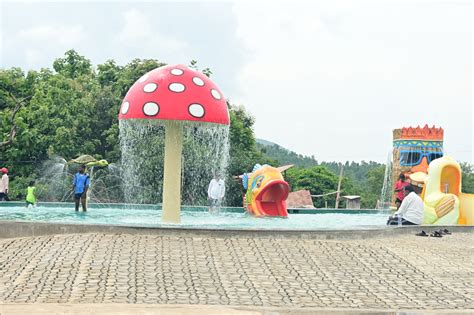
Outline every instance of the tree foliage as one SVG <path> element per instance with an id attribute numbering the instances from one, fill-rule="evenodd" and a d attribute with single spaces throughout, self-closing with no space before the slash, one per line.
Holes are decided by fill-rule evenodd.
<path id="1" fill-rule="evenodd" d="M 132 84 L 144 74 L 153 69 L 166 64 L 154 59 L 135 59 L 123 66 L 110 59 L 94 68 L 90 60 L 73 50 L 68 50 L 64 56 L 53 61 L 53 69 L 43 69 L 26 73 L 18 68 L 0 69 L 0 143 L 8 139 L 12 125 L 10 120 L 16 105 L 11 95 L 18 99 L 26 99 L 24 106 L 19 110 L 15 118 L 17 133 L 12 142 L 0 149 L 0 164 L 9 168 L 11 181 L 10 195 L 13 199 L 21 198 L 29 180 L 40 178 L 44 174 L 43 162 L 55 156 L 60 156 L 67 160 L 83 154 L 91 154 L 98 159 L 104 158 L 111 162 L 119 161 L 121 156 L 117 115 L 123 98 Z M 228 103 L 231 120 L 230 133 L 230 163 L 228 171 L 228 203 L 232 205 L 241 205 L 241 188 L 232 176 L 241 174 L 250 170 L 255 163 L 266 163 L 270 161 L 257 150 L 253 128 L 254 119 L 240 106 L 234 106 Z M 204 68 L 203 73 L 208 76 L 212 75 L 210 68 Z M 192 60 L 190 66 L 197 69 L 197 62 Z M 161 172 L 150 166 L 149 170 Z"/>
<path id="2" fill-rule="evenodd" d="M 230 159 L 227 182 L 228 190 L 226 201 L 231 205 L 242 205 L 243 187 L 234 177 L 246 172 L 250 172 L 255 164 L 268 164 L 275 165 L 276 162 L 266 156 L 257 148 L 256 141 L 253 129 L 254 119 L 250 114 L 246 112 L 244 107 L 228 104 L 231 122 L 230 129 Z"/>
<path id="3" fill-rule="evenodd" d="M 257 146 L 260 151 L 266 155 L 276 160 L 281 164 L 292 164 L 297 166 L 306 168 L 318 165 L 318 162 L 313 155 L 312 157 L 302 155 L 287 149 L 277 144 L 261 139 L 257 139 Z"/>
<path id="4" fill-rule="evenodd" d="M 341 189 L 341 195 L 361 195 L 361 207 L 366 208 L 375 208 L 377 201 L 380 197 L 384 178 L 385 165 L 373 161 L 367 162 L 347 162 L 343 163 L 333 162 L 318 162 L 314 156 L 305 156 L 286 149 L 274 143 L 263 140 L 257 140 L 260 150 L 266 155 L 276 160 L 278 165 L 293 164 L 297 167 L 288 171 L 289 181 L 293 190 L 305 189 L 310 190 L 311 194 L 318 195 L 336 191 L 337 187 L 339 173 L 342 166 L 344 167 L 343 178 Z M 332 208 L 335 204 L 335 194 L 323 197 L 313 199 L 315 207 L 323 207 L 327 202 Z M 340 206 L 344 208 L 344 199 L 341 199 Z"/>
<path id="5" fill-rule="evenodd" d="M 82 154 L 91 154 L 98 159 L 104 158 L 112 162 L 119 162 L 121 155 L 117 115 L 121 103 L 130 86 L 146 72 L 166 64 L 154 59 L 135 59 L 124 65 L 119 65 L 113 60 L 108 60 L 94 68 L 90 60 L 73 50 L 69 50 L 64 55 L 53 62 L 52 68 L 26 72 L 19 68 L 0 69 L 0 143 L 7 143 L 0 146 L 0 166 L 9 167 L 11 182 L 10 192 L 13 199 L 21 197 L 29 181 L 44 175 L 43 162 L 57 155 L 69 160 Z M 319 162 L 313 157 L 303 156 L 271 143 L 257 142 L 253 131 L 254 119 L 243 107 L 228 103 L 230 118 L 230 161 L 227 173 L 227 205 L 242 205 L 242 189 L 240 183 L 232 177 L 250 171 L 256 163 L 273 165 L 294 164 L 298 166 L 287 171 L 285 175 L 293 190 L 309 189 L 313 195 L 336 191 L 340 164 L 335 162 Z M 374 162 L 348 162 L 344 163 L 343 195 L 357 194 L 362 196 L 362 207 L 374 208 L 383 184 L 384 165 Z M 474 194 L 474 165 L 462 163 L 463 175 L 463 191 Z M 335 195 L 315 200 L 315 206 L 322 207 L 326 201 L 332 206 Z M 212 75 L 210 68 L 204 68 L 201 72 L 208 76 Z M 197 61 L 191 60 L 189 67 L 198 69 Z M 150 165 L 154 173 L 161 171 Z M 13 126 L 16 134 L 11 137 Z M 22 106 L 18 106 L 19 101 L 23 101 Z"/>
<path id="6" fill-rule="evenodd" d="M 460 164 L 462 171 L 462 192 L 467 193 L 474 194 L 474 165 L 464 162 L 462 163 L 460 163 Z"/>

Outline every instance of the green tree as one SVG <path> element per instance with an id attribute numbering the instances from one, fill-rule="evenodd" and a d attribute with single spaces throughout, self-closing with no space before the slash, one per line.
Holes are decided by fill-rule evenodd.
<path id="1" fill-rule="evenodd" d="M 384 180 L 385 168 L 384 164 L 370 169 L 367 173 L 367 180 L 365 185 L 361 187 L 361 206 L 364 208 L 375 208 L 380 197 Z"/>
<path id="2" fill-rule="evenodd" d="M 195 60 L 191 60 L 189 66 L 189 68 L 196 70 L 201 72 L 208 77 L 211 77 L 212 73 L 213 74 L 211 70 L 207 67 L 202 70 L 199 70 L 199 67 L 197 65 L 198 62 Z"/>
<path id="3" fill-rule="evenodd" d="M 250 114 L 246 112 L 244 107 L 232 105 L 228 103 L 228 107 L 231 121 L 229 134 L 230 146 L 230 161 L 228 171 L 226 201 L 228 205 L 235 206 L 242 206 L 243 189 L 241 184 L 232 177 L 251 171 L 253 167 L 256 163 L 275 165 L 277 162 L 266 157 L 257 149 L 255 136 L 253 131 L 254 119 Z"/>
<path id="4" fill-rule="evenodd" d="M 0 69 L 0 143 L 7 141 L 8 145 L 0 146 L 0 165 L 11 168 L 12 194 L 16 191 L 20 197 L 28 180 L 42 176 L 41 163 L 56 155 L 69 159 L 82 154 L 90 154 L 97 158 L 105 158 L 110 162 L 120 162 L 119 125 L 117 115 L 122 101 L 132 84 L 147 72 L 166 64 L 154 59 L 135 59 L 124 65 L 119 65 L 112 59 L 98 65 L 95 72 L 90 60 L 73 50 L 69 50 L 62 57 L 55 60 L 52 69 L 25 72 L 20 68 Z M 231 123 L 229 132 L 230 154 L 227 183 L 227 204 L 237 206 L 242 204 L 242 187 L 233 177 L 250 171 L 256 163 L 278 166 L 291 163 L 308 169 L 293 168 L 285 174 L 293 189 L 309 189 L 314 195 L 336 191 L 340 164 L 335 162 L 319 163 L 327 168 L 315 168 L 318 164 L 314 157 L 303 156 L 274 144 L 257 144 L 253 129 L 255 120 L 243 107 L 228 104 Z M 373 162 L 345 162 L 342 189 L 343 194 L 361 194 L 363 207 L 374 207 L 383 181 L 383 165 Z M 463 190 L 473 192 L 472 166 L 465 164 L 463 168 Z M 149 172 L 156 173 L 160 165 L 144 155 L 143 163 Z M 143 185 L 153 182 L 152 191 L 160 187 L 159 176 L 152 178 Z M 154 155 L 157 159 L 161 156 L 159 150 L 162 140 L 156 139 Z M 335 195 L 317 201 L 317 206 L 323 206 L 325 199 L 333 206 Z M 203 148 L 197 147 L 190 141 L 186 146 L 193 147 L 195 158 Z M 208 67 L 201 71 L 208 77 L 213 73 Z M 16 136 L 9 142 L 11 131 L 15 125 Z M 197 69 L 197 61 L 192 60 L 189 67 Z M 24 104 L 15 112 L 19 100 L 24 100 Z M 143 144 L 137 144 L 137 150 L 147 149 Z M 193 181 L 185 176 L 184 181 Z"/>
<path id="5" fill-rule="evenodd" d="M 89 76 L 93 74 L 93 70 L 92 66 L 91 61 L 80 55 L 74 50 L 70 50 L 66 52 L 64 57 L 56 59 L 53 63 L 53 67 L 56 72 L 63 75 L 64 77 L 74 79 L 78 78 L 81 76 Z"/>
<path id="6" fill-rule="evenodd" d="M 285 179 L 289 184 L 292 191 L 303 190 L 309 190 L 312 195 L 321 195 L 334 192 L 337 190 L 338 176 L 323 166 L 315 166 L 307 169 L 297 167 L 289 169 L 286 173 Z M 325 202 L 329 202 L 334 206 L 335 199 L 335 195 L 330 195 L 313 199 L 314 205 L 320 208 L 325 206 Z"/>
<path id="7" fill-rule="evenodd" d="M 462 192 L 467 193 L 474 194 L 474 165 L 466 162 L 461 162 L 460 164 L 462 172 Z"/>
<path id="8" fill-rule="evenodd" d="M 112 85 L 114 93 L 118 93 L 119 97 L 123 99 L 131 86 L 142 76 L 146 73 L 158 67 L 164 66 L 166 64 L 153 59 L 134 59 L 126 65 L 122 68 L 121 68 L 116 81 L 111 81 L 109 85 Z"/>
<path id="9" fill-rule="evenodd" d="M 313 155 L 312 157 L 301 155 L 289 150 L 274 143 L 260 139 L 257 139 L 257 146 L 260 151 L 265 155 L 272 159 L 276 160 L 281 164 L 292 164 L 296 166 L 303 167 L 310 167 L 318 165 L 318 163 Z"/>

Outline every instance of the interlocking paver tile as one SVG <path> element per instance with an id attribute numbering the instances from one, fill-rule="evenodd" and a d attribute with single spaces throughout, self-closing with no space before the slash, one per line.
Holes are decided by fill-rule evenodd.
<path id="1" fill-rule="evenodd" d="M 459 309 L 472 309 L 474 305 L 474 268 L 473 259 L 474 233 L 457 233 L 438 240 L 408 236 L 362 240 L 348 240 L 332 241 L 284 239 L 276 235 L 271 238 L 253 238 L 234 236 L 230 238 L 212 237 L 93 234 L 62 235 L 0 240 L 0 303 L 146 303 L 247 305 L 350 308 Z"/>

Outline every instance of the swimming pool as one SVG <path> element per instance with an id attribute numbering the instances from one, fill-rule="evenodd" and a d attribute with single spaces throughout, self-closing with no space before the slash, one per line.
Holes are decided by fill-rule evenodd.
<path id="1" fill-rule="evenodd" d="M 223 208 L 219 213 L 213 214 L 208 213 L 206 207 L 182 207 L 182 219 L 180 224 L 161 223 L 161 211 L 158 206 L 148 205 L 128 205 L 120 204 L 98 205 L 91 205 L 86 213 L 74 211 L 74 205 L 69 203 L 61 203 L 44 204 L 35 208 L 25 208 L 23 203 L 1 203 L 0 208 L 0 221 L 35 222 L 70 224 L 107 225 L 139 227 L 206 229 L 269 230 L 315 230 L 338 229 L 356 229 L 379 228 L 385 225 L 389 213 L 385 211 L 365 210 L 304 210 L 290 209 L 288 218 L 257 218 L 247 215 L 242 208 Z"/>

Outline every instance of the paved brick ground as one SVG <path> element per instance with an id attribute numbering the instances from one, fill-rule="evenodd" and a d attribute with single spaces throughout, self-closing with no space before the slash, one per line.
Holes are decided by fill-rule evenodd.
<path id="1" fill-rule="evenodd" d="M 139 303 L 301 307 L 420 309 L 474 309 L 474 233 L 457 233 L 440 239 L 409 236 L 351 241 L 300 240 L 280 238 L 252 238 L 174 237 L 134 235 L 78 234 L 0 240 L 0 303 Z"/>

